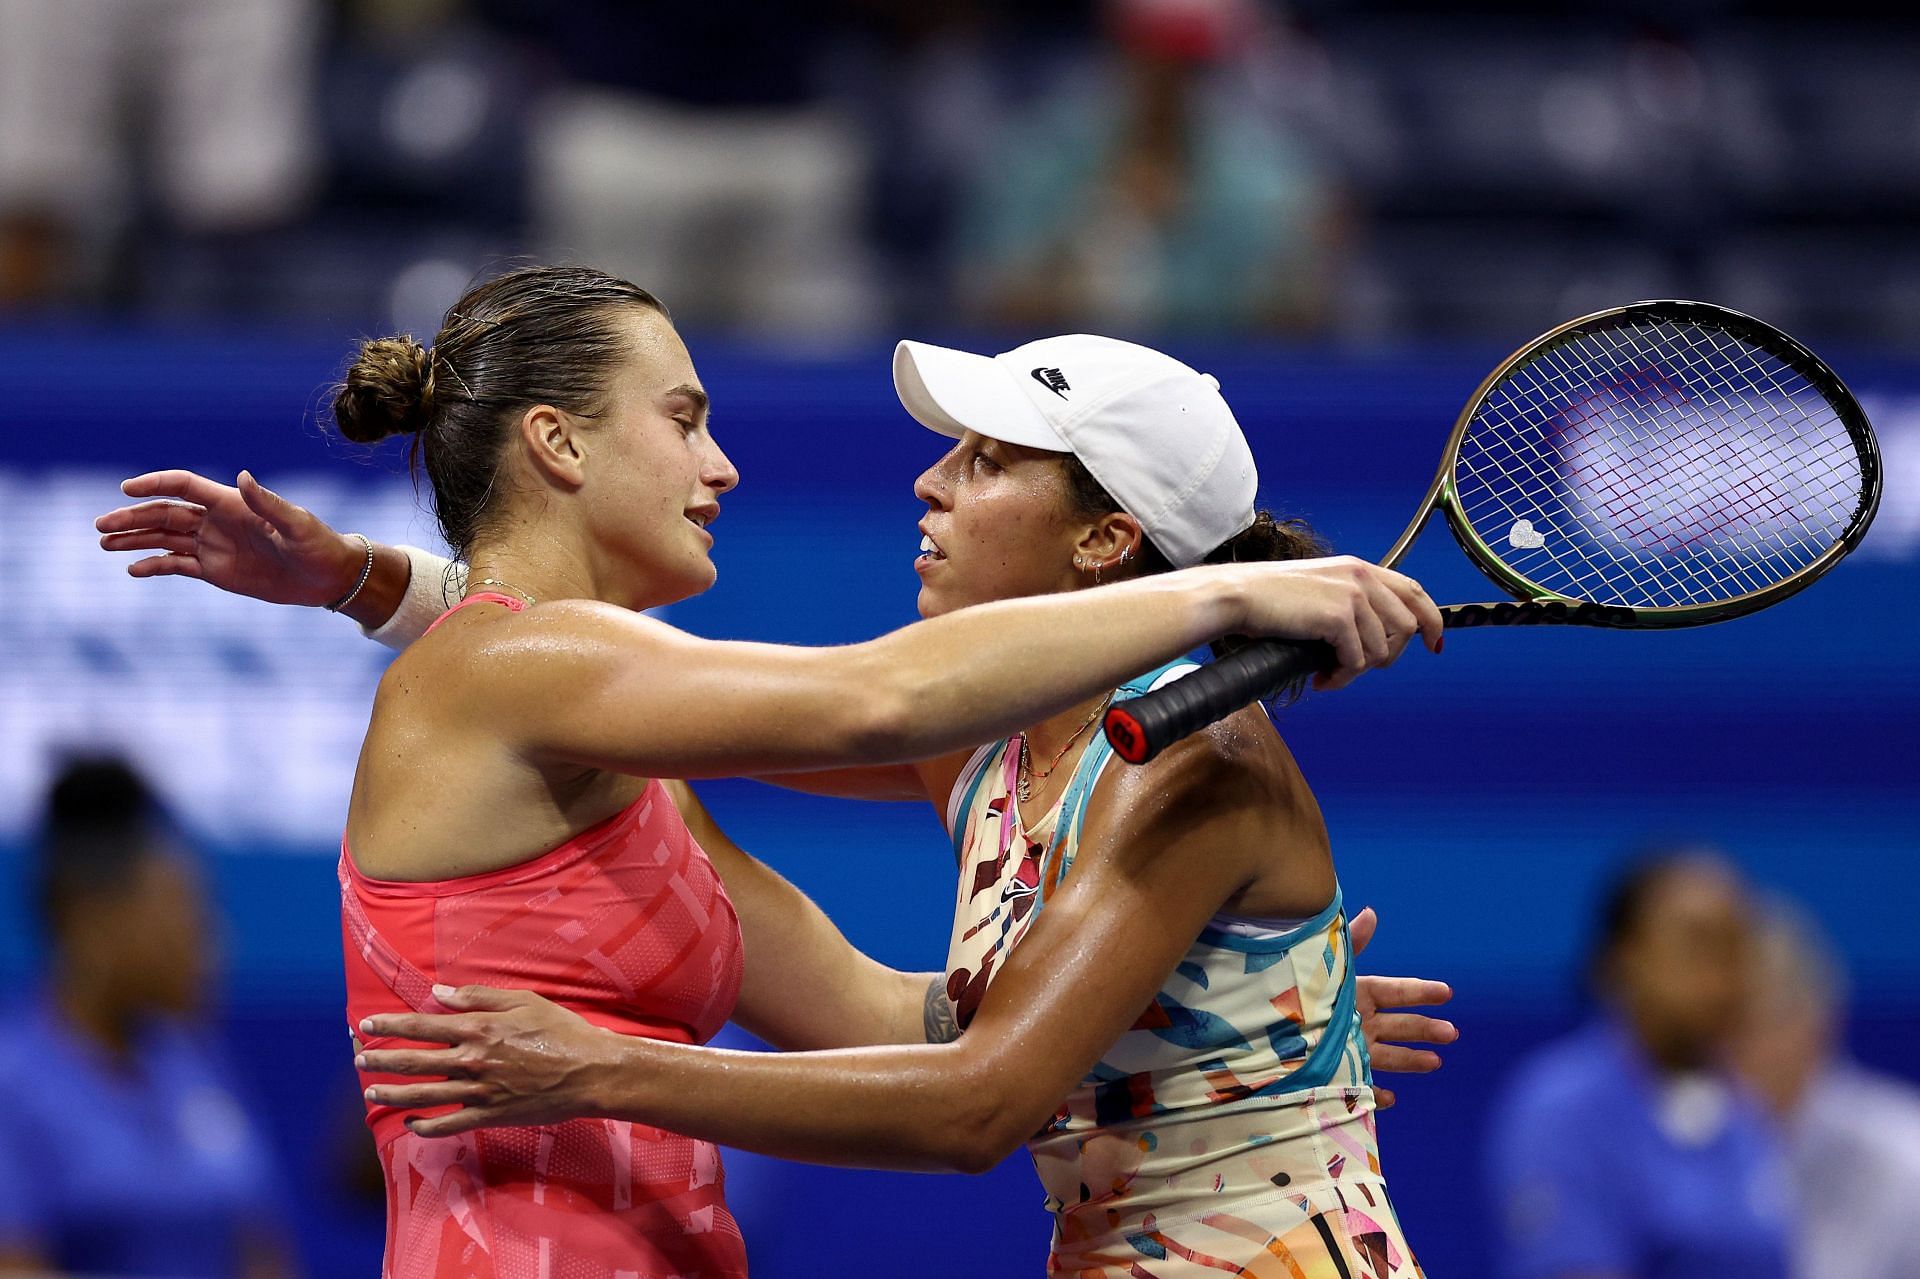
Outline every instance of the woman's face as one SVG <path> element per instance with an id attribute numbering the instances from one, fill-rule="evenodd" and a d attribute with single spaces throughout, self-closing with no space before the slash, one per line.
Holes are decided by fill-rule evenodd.
<path id="1" fill-rule="evenodd" d="M 969 431 L 915 482 L 914 493 L 930 507 L 919 526 L 923 537 L 915 568 L 922 582 L 917 604 L 922 617 L 934 617 L 972 604 L 1074 589 L 1082 580 L 1073 564 L 1074 546 L 1087 521 L 1074 518 L 1060 454 L 1008 444 Z"/>
<path id="2" fill-rule="evenodd" d="M 217 961 L 217 944 L 199 875 L 188 861 L 161 842 L 142 850 L 124 871 L 124 879 L 78 903 L 66 922 L 63 949 L 111 983 L 115 997 L 131 1008 L 187 1016 L 198 1007 Z"/>
<path id="3" fill-rule="evenodd" d="M 1712 1063 L 1738 1026 L 1751 975 L 1749 912 L 1742 889 L 1732 877 L 1710 864 L 1679 866 L 1664 874 L 1635 927 L 1618 944 L 1611 967 L 1617 994 L 1647 1049 L 1666 1066 L 1696 1068 Z"/>
<path id="4" fill-rule="evenodd" d="M 644 586 L 636 607 L 649 607 L 685 598 L 710 588 L 717 574 L 709 554 L 714 540 L 706 526 L 719 514 L 719 496 L 738 485 L 738 473 L 709 432 L 707 400 L 686 347 L 669 321 L 655 312 L 636 309 L 624 316 L 633 352 L 611 380 L 608 401 L 596 429 L 583 436 L 592 452 L 582 496 L 586 499 L 596 545 L 609 552 Z"/>

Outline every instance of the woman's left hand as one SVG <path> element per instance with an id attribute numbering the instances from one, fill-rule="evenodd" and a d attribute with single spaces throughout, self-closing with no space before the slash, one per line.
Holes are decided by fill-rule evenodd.
<path id="1" fill-rule="evenodd" d="M 1448 1044 L 1457 1040 L 1459 1032 L 1451 1022 L 1416 1013 L 1387 1010 L 1440 1005 L 1450 1000 L 1452 993 L 1447 983 L 1426 979 L 1361 975 L 1357 977 L 1357 1005 L 1373 1071 L 1429 1074 L 1443 1065 L 1438 1053 L 1406 1044 Z M 1377 928 L 1377 916 L 1370 906 L 1359 912 L 1349 923 L 1349 932 L 1356 957 L 1364 950 Z M 1397 1094 L 1375 1082 L 1374 1091 L 1378 1109 L 1394 1106 Z"/>
<path id="2" fill-rule="evenodd" d="M 369 1049 L 356 1054 L 355 1065 L 366 1073 L 435 1077 L 431 1083 L 374 1085 L 365 1092 L 369 1101 L 403 1110 L 459 1105 L 457 1112 L 407 1121 L 410 1131 L 423 1136 L 443 1136 L 485 1126 L 553 1124 L 593 1113 L 590 1082 L 597 1068 L 611 1060 L 613 1035 L 540 995 L 478 986 L 434 987 L 434 996 L 449 1014 L 399 1013 L 374 1015 L 360 1022 L 360 1035 L 447 1045 L 436 1049 Z"/>

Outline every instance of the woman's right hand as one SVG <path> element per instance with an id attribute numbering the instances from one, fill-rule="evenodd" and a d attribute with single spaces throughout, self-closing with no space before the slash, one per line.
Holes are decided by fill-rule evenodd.
<path id="1" fill-rule="evenodd" d="M 366 562 L 366 549 L 356 540 L 341 535 L 310 512 L 263 487 L 249 472 L 241 471 L 235 488 L 185 470 L 167 470 L 140 475 L 121 483 L 123 494 L 141 500 L 106 513 L 94 521 L 104 550 L 160 552 L 127 565 L 129 574 L 137 578 L 178 575 L 204 580 L 225 591 L 275 603 L 324 606 L 351 591 Z"/>
<path id="2" fill-rule="evenodd" d="M 1341 688 L 1365 671 L 1390 665 L 1417 632 L 1431 652 L 1439 652 L 1445 628 L 1439 610 L 1416 581 L 1402 574 L 1350 556 L 1236 566 L 1250 575 L 1242 607 L 1244 634 L 1330 644 L 1337 655 L 1338 666 L 1315 677 L 1315 688 Z"/>

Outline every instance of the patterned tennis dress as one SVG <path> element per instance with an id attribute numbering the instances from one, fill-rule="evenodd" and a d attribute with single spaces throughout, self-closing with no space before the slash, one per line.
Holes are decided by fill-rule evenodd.
<path id="1" fill-rule="evenodd" d="M 1029 1146 L 1056 1222 L 1048 1273 L 1091 1279 L 1198 1279 L 1226 1274 L 1278 1279 L 1416 1279 L 1420 1275 L 1387 1195 L 1378 1157 L 1370 1073 L 1359 1021 L 1346 918 L 1339 892 L 1314 918 L 1283 928 L 1222 915 L 1209 922 L 1151 1004 L 1094 1067 Z M 964 1031 L 998 968 L 1072 867 L 1088 802 L 1112 749 L 1096 734 L 1057 806 L 1025 830 L 1014 798 L 1020 741 L 1016 737 L 978 751 L 955 785 L 947 816 L 961 870 L 948 963 L 948 990 Z M 1120 696 L 1138 695 L 1193 668 L 1177 662 L 1122 687 Z"/>

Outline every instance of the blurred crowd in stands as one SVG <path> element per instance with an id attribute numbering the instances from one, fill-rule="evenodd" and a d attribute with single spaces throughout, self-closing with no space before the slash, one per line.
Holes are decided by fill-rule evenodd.
<path id="1" fill-rule="evenodd" d="M 703 0 L 699 4 L 515 0 L 3 0 L 0 4 L 0 307 L 432 327 L 431 318 L 479 268 L 513 255 L 580 259 L 627 273 L 665 297 L 685 324 L 816 341 L 936 326 L 1300 334 L 1359 340 L 1413 336 L 1521 338 L 1581 309 L 1660 293 L 1712 297 L 1819 337 L 1891 342 L 1920 335 L 1920 246 L 1907 231 L 1920 202 L 1920 26 L 1857 3 L 1799 6 L 1697 0 L 1587 7 L 1334 0 L 874 0 Z"/>

